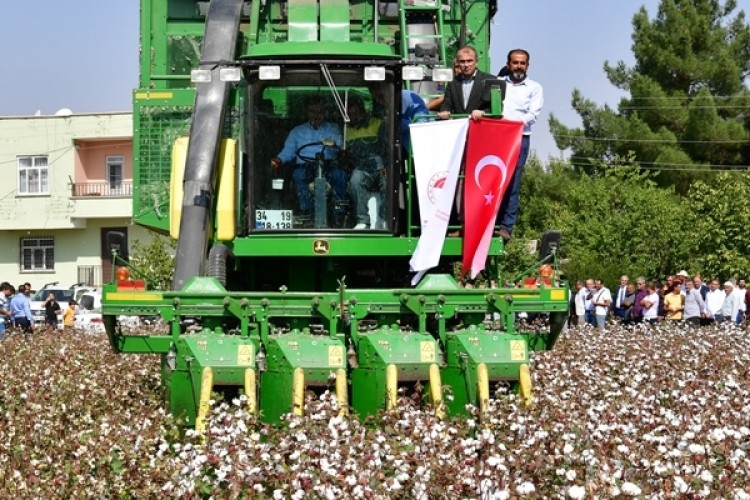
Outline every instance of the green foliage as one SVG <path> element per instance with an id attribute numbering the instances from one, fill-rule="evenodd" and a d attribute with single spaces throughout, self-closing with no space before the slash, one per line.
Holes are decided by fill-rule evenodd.
<path id="1" fill-rule="evenodd" d="M 695 257 L 690 264 L 705 275 L 724 279 L 730 277 L 748 276 L 750 272 L 750 256 L 747 251 L 750 246 L 750 178 L 750 173 L 746 172 L 717 174 L 706 181 L 701 180 L 694 183 L 689 192 L 688 203 L 691 209 L 687 222 L 691 228 L 690 251 Z"/>
<path id="2" fill-rule="evenodd" d="M 133 240 L 130 258 L 131 270 L 138 274 L 142 274 L 152 288 L 159 290 L 170 290 L 174 272 L 174 253 L 176 245 L 174 240 L 154 232 L 150 232 L 150 239 L 145 242 L 138 239 Z"/>
<path id="3" fill-rule="evenodd" d="M 560 255 L 567 263 L 563 269 L 570 280 L 601 276 L 607 283 L 614 283 L 622 273 L 659 278 L 684 266 L 690 257 L 689 248 L 683 243 L 691 232 L 689 214 L 690 206 L 676 195 L 672 189 L 659 187 L 650 173 L 639 171 L 631 157 L 615 158 L 607 168 L 600 164 L 593 166 L 601 173 L 592 177 L 575 173 L 569 164 L 558 162 L 546 170 L 533 168 L 524 177 L 522 217 L 517 230 L 523 240 L 540 237 L 541 233 L 538 228 L 561 230 L 563 235 Z M 514 258 L 509 250 L 508 260 L 513 264 Z M 505 268 L 516 266 L 504 263 Z"/>
<path id="4" fill-rule="evenodd" d="M 633 18 L 633 48 L 636 64 L 631 69 L 621 61 L 613 65 L 605 63 L 604 69 L 611 83 L 631 95 L 622 100 L 616 110 L 606 106 L 600 107 L 574 90 L 571 104 L 581 117 L 582 128 L 569 128 L 551 115 L 550 128 L 560 149 L 572 149 L 572 161 L 576 168 L 588 174 L 599 174 L 601 169 L 609 167 L 613 159 L 634 153 L 640 168 L 659 171 L 653 178 L 661 186 L 673 186 L 679 194 L 686 194 L 691 183 L 706 169 L 750 164 L 750 120 L 747 116 L 750 98 L 745 79 L 750 72 L 750 28 L 742 11 L 732 18 L 737 2 L 730 0 L 722 4 L 715 0 L 661 0 L 654 20 L 643 7 Z"/>

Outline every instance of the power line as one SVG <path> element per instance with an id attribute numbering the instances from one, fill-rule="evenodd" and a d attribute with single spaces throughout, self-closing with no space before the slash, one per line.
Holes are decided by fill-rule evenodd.
<path id="1" fill-rule="evenodd" d="M 604 163 L 606 167 L 615 168 L 638 168 L 642 170 L 679 172 L 694 172 L 709 173 L 732 172 L 749 169 L 750 167 L 746 165 L 714 165 L 678 163 L 644 162 L 634 161 L 633 163 L 621 164 L 606 160 L 595 160 L 589 163 L 583 162 L 576 162 L 568 160 L 563 160 L 573 166 L 584 167 L 597 166 L 597 163 Z"/>
<path id="2" fill-rule="evenodd" d="M 590 137 L 582 136 L 555 134 L 552 135 L 555 138 L 578 139 L 585 140 L 607 142 L 621 142 L 644 143 L 686 144 L 733 144 L 750 143 L 750 139 L 726 140 L 677 140 L 673 141 L 665 139 L 639 139 L 617 138 Z"/>
<path id="3" fill-rule="evenodd" d="M 661 110 L 680 109 L 678 110 L 687 109 L 691 110 L 702 109 L 750 109 L 750 105 L 712 105 L 700 106 L 688 104 L 684 106 L 631 106 L 619 107 L 620 110 Z"/>

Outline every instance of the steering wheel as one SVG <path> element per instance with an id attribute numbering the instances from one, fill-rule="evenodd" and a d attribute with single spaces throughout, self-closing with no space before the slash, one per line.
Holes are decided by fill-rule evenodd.
<path id="1" fill-rule="evenodd" d="M 335 150 L 340 150 L 339 146 L 332 140 L 325 140 L 323 141 L 318 141 L 305 144 L 301 146 L 297 149 L 295 153 L 297 158 L 303 162 L 309 163 L 307 162 L 313 163 L 317 161 L 316 155 L 312 156 L 304 154 L 303 151 L 307 148 L 314 146 L 322 146 L 320 153 L 325 153 L 326 149 Z"/>

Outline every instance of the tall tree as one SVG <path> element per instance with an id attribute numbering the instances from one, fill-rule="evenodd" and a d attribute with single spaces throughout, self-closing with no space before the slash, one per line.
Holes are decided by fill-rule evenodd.
<path id="1" fill-rule="evenodd" d="M 571 104 L 582 118 L 583 128 L 569 128 L 551 115 L 549 125 L 559 148 L 572 148 L 572 163 L 588 173 L 593 173 L 618 156 L 627 156 L 632 152 L 642 169 L 660 171 L 656 179 L 661 185 L 674 185 L 678 193 L 686 193 L 692 181 L 705 169 L 725 170 L 750 166 L 750 93 L 745 82 L 750 72 L 750 28 L 742 10 L 735 15 L 736 1 L 700 0 L 661 0 L 655 19 L 651 20 L 644 6 L 633 17 L 633 51 L 636 63 L 631 69 L 622 60 L 613 66 L 605 61 L 604 70 L 611 84 L 629 93 L 630 97 L 622 99 L 616 110 L 608 106 L 599 106 L 574 90 Z"/>

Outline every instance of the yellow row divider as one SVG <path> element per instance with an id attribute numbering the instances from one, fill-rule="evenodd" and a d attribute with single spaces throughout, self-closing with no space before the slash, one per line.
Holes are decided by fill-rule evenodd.
<path id="1" fill-rule="evenodd" d="M 429 366 L 429 375 L 430 391 L 436 415 L 439 419 L 443 419 L 445 415 L 445 411 L 442 399 L 442 386 L 440 372 L 438 365 L 434 363 Z"/>
<path id="2" fill-rule="evenodd" d="M 293 377 L 292 400 L 293 404 L 292 411 L 293 415 L 300 416 L 304 415 L 304 401 L 305 379 L 304 370 L 300 367 L 296 367 L 293 373 Z"/>
<path id="3" fill-rule="evenodd" d="M 336 395 L 339 406 L 339 416 L 344 416 L 348 415 L 348 396 L 347 377 L 346 370 L 342 368 L 336 369 Z"/>
<path id="4" fill-rule="evenodd" d="M 532 405 L 533 400 L 532 387 L 532 383 L 528 364 L 521 364 L 519 372 L 519 380 L 520 394 L 524 401 L 526 406 Z"/>
<path id="5" fill-rule="evenodd" d="M 386 371 L 386 408 L 388 411 L 395 410 L 397 406 L 398 376 L 398 372 L 395 364 L 388 364 Z"/>
<path id="6" fill-rule="evenodd" d="M 480 413 L 484 413 L 488 410 L 489 394 L 489 381 L 487 365 L 484 363 L 479 363 L 477 366 L 477 380 L 479 403 Z"/>
<path id="7" fill-rule="evenodd" d="M 256 385 L 256 373 L 254 368 L 246 368 L 244 376 L 244 388 L 247 401 L 248 413 L 255 414 L 257 410 Z"/>
<path id="8" fill-rule="evenodd" d="M 202 372 L 200 393 L 198 409 L 198 413 L 195 424 L 195 430 L 200 433 L 206 430 L 206 418 L 208 414 L 210 397 L 213 387 L 213 372 L 211 367 L 204 367 Z"/>

